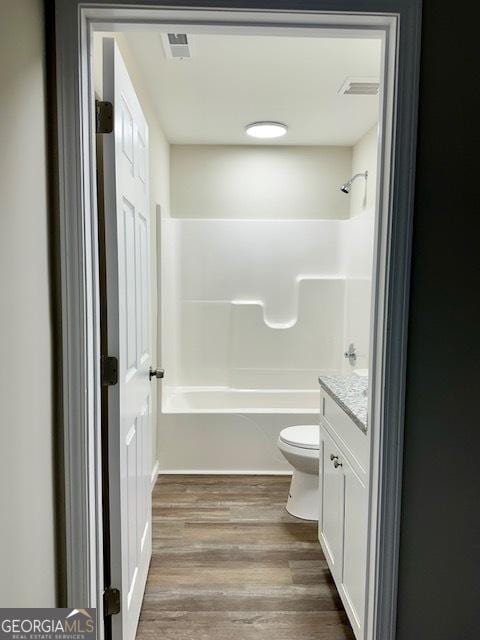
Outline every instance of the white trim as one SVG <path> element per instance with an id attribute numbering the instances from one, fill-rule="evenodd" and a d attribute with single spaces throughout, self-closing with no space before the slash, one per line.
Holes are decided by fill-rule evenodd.
<path id="1" fill-rule="evenodd" d="M 392 127 L 385 126 L 380 137 L 383 141 L 378 164 L 389 177 L 385 176 L 382 185 L 380 171 L 378 177 L 381 208 L 389 213 L 378 224 L 375 252 L 375 282 L 373 286 L 372 315 L 374 319 L 371 337 L 370 371 L 373 375 L 370 382 L 371 392 L 369 411 L 373 428 L 371 442 L 369 549 L 369 591 L 367 595 L 366 637 L 381 640 L 394 640 L 396 633 L 399 537 L 400 531 L 406 361 L 410 286 L 411 246 L 414 194 L 420 48 L 421 6 L 419 2 L 403 15 L 402 28 L 388 36 L 385 43 L 385 66 L 393 64 L 397 73 L 385 75 L 384 110 L 386 123 L 391 118 Z M 391 148 L 388 158 L 385 153 Z"/>
<path id="2" fill-rule="evenodd" d="M 151 484 L 151 488 L 153 489 L 156 483 L 159 474 L 160 464 L 159 466 L 159 461 L 157 460 L 154 465 L 151 474 L 150 480 Z"/>
<path id="3" fill-rule="evenodd" d="M 65 475 L 66 578 L 67 600 L 74 607 L 98 606 L 102 615 L 101 580 L 96 568 L 102 566 L 99 540 L 101 536 L 101 485 L 97 470 L 100 453 L 99 359 L 94 356 L 99 350 L 98 304 L 96 234 L 96 204 L 89 180 L 83 169 L 85 154 L 89 155 L 91 123 L 88 87 L 80 87 L 79 76 L 87 75 L 86 56 L 82 56 L 82 66 L 76 65 L 76 73 L 71 75 L 66 57 L 57 54 L 58 95 L 57 101 L 59 112 L 58 130 L 61 291 L 62 306 L 63 400 Z M 88 46 L 83 19 L 75 33 L 75 51 L 83 50 Z M 60 29 L 56 34 L 57 51 L 71 50 L 72 41 L 69 35 Z M 85 112 L 89 115 L 86 119 L 80 116 Z"/>
<path id="4" fill-rule="evenodd" d="M 56 0 L 56 19 L 59 149 L 59 171 L 64 413 L 68 606 L 101 606 L 100 552 L 96 553 L 101 545 L 100 512 L 101 500 L 98 474 L 99 422 L 98 266 L 96 262 L 96 210 L 90 175 L 94 166 L 91 93 L 88 81 L 89 37 L 93 18 L 103 30 L 125 28 L 127 22 L 143 21 L 143 28 L 151 28 L 153 23 L 168 23 L 170 29 L 190 25 L 189 32 L 226 32 L 246 30 L 250 33 L 279 33 L 293 35 L 348 35 L 359 30 L 366 34 L 385 32 L 390 64 L 397 68 L 396 86 L 389 84 L 387 94 L 395 102 L 387 115 L 394 125 L 394 139 L 402 142 L 394 147 L 390 165 L 394 168 L 395 181 L 385 174 L 381 191 L 384 215 L 389 214 L 379 227 L 378 268 L 385 267 L 385 277 L 378 280 L 380 294 L 375 302 L 377 350 L 371 357 L 379 374 L 372 381 L 371 423 L 384 426 L 373 430 L 373 452 L 379 452 L 379 464 L 371 476 L 378 481 L 378 495 L 371 496 L 379 505 L 371 520 L 371 566 L 375 573 L 374 588 L 369 591 L 368 639 L 393 640 L 395 636 L 397 565 L 400 510 L 407 323 L 414 182 L 414 170 L 420 34 L 420 0 L 317 0 L 315 13 L 298 11 L 293 0 L 289 11 L 223 9 L 155 8 L 154 0 L 142 0 L 142 8 L 135 8 L 128 0 L 85 2 L 78 0 Z M 394 43 L 398 19 L 401 24 L 398 40 Z"/>

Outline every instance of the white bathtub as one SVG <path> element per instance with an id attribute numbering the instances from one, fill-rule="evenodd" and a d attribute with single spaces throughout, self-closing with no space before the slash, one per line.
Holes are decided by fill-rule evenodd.
<path id="1" fill-rule="evenodd" d="M 236 389 L 229 387 L 166 387 L 162 391 L 162 413 L 167 414 L 179 413 L 224 414 L 238 413 L 245 414 L 260 414 L 264 413 L 287 414 L 313 414 L 319 412 L 320 395 L 318 390 L 294 390 Z"/>

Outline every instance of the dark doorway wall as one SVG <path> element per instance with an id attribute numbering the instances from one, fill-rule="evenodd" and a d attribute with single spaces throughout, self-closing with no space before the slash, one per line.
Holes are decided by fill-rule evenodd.
<path id="1" fill-rule="evenodd" d="M 479 464 L 480 436 L 479 334 L 480 250 L 478 231 L 480 215 L 479 174 L 479 91 L 470 80 L 477 75 L 480 56 L 478 34 L 478 5 L 472 1 L 455 5 L 442 0 L 424 0 L 419 125 L 408 360 L 398 624 L 398 640 L 478 640 L 480 633 L 480 534 L 479 526 L 480 482 Z"/>

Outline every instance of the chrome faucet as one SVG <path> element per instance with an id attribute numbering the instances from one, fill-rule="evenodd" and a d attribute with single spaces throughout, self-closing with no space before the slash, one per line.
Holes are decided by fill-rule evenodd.
<path id="1" fill-rule="evenodd" d="M 353 366 L 355 365 L 357 357 L 355 346 L 353 343 L 349 343 L 348 351 L 344 352 L 344 357 L 349 360 L 349 363 Z"/>

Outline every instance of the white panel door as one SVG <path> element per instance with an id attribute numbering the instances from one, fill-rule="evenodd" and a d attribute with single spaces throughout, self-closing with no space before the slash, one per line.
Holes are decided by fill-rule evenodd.
<path id="1" fill-rule="evenodd" d="M 114 104 L 114 132 L 104 136 L 105 218 L 107 277 L 107 318 L 109 355 L 118 357 L 118 384 L 109 388 L 108 411 L 111 572 L 111 585 L 121 590 L 121 613 L 112 617 L 113 639 L 118 640 L 134 640 L 151 556 L 151 396 L 149 369 L 151 364 L 149 318 L 149 205 L 148 182 L 148 127 L 124 63 L 113 39 L 104 39 L 103 56 L 103 99 Z"/>

